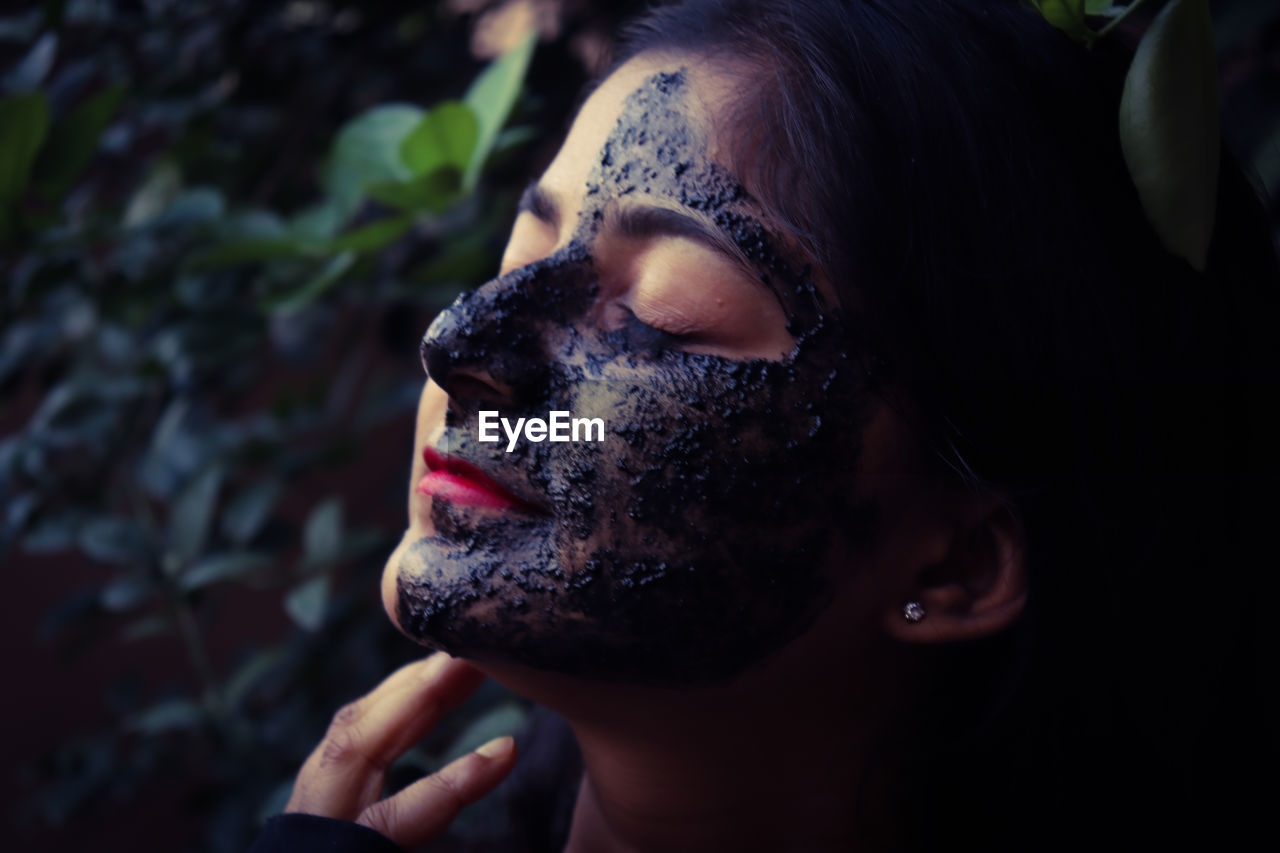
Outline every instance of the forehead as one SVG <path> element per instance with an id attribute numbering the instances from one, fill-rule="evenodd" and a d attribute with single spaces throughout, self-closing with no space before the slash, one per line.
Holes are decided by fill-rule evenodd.
<path id="1" fill-rule="evenodd" d="M 557 209 L 571 221 L 584 226 L 603 206 L 630 194 L 629 202 L 681 209 L 705 217 L 715 216 L 721 227 L 740 247 L 756 241 L 742 232 L 741 222 L 752 222 L 786 266 L 796 270 L 809 268 L 821 300 L 831 307 L 841 304 L 822 271 L 813 267 L 809 256 L 740 180 L 731 155 L 733 144 L 731 121 L 736 100 L 752 87 L 753 70 L 744 64 L 677 54 L 648 53 L 632 58 L 604 80 L 583 105 L 555 159 L 538 182 L 541 189 L 556 199 Z"/>
<path id="2" fill-rule="evenodd" d="M 654 54 L 643 54 L 628 61 L 602 82 L 589 97 L 578 114 L 559 152 L 542 177 L 541 185 L 558 196 L 570 210 L 580 209 L 588 179 L 625 112 L 629 121 L 643 124 L 647 119 L 643 105 L 636 110 L 635 97 L 659 75 L 679 75 L 679 82 L 663 95 L 663 108 L 680 113 L 680 121 L 690 132 L 687 141 L 691 151 L 681 152 L 683 156 L 696 156 L 728 167 L 715 140 L 713 113 L 716 105 L 728 96 L 729 87 L 719 75 L 711 74 L 688 57 Z"/>

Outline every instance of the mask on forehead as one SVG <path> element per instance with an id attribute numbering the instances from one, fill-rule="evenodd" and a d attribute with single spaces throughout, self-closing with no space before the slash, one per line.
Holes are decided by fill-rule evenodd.
<path id="1" fill-rule="evenodd" d="M 681 110 L 686 88 L 683 74 L 655 75 L 626 102 L 591 174 L 574 238 L 567 247 L 461 297 L 434 321 L 421 346 L 428 372 L 451 396 L 444 434 L 435 449 L 472 463 L 542 512 L 498 511 L 433 500 L 434 534 L 408 548 L 397 575 L 398 622 L 415 640 L 465 657 L 513 662 L 588 678 L 671 685 L 718 682 L 731 677 L 801 633 L 828 600 L 827 567 L 834 552 L 865 537 L 873 509 L 853 504 L 853 472 L 868 407 L 867 389 L 836 318 L 819 314 L 812 281 L 777 257 L 744 189 L 703 154 L 704 143 Z M 735 359 L 674 349 L 661 333 L 637 323 L 617 329 L 598 328 L 589 309 L 600 292 L 590 251 L 607 205 L 623 199 L 646 204 L 646 197 L 704 212 L 737 244 L 789 311 L 796 347 L 784 360 Z M 561 411 L 605 422 L 603 441 L 516 443 L 480 443 L 478 411 L 497 408 L 510 421 Z M 470 371 L 488 378 L 502 401 L 468 399 L 466 384 L 453 381 Z M 686 287 L 698 288 L 697 270 L 689 270 Z"/>

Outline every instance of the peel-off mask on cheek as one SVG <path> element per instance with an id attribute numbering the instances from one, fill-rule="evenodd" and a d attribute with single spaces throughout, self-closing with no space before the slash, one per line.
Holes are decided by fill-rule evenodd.
<path id="1" fill-rule="evenodd" d="M 683 111 L 687 95 L 684 73 L 655 75 L 626 99 L 589 182 L 575 237 L 567 247 L 462 296 L 433 323 L 422 343 L 427 371 L 451 396 L 445 431 L 433 449 L 480 469 L 519 503 L 501 510 L 437 497 L 430 502 L 434 533 L 406 548 L 396 569 L 397 617 L 402 630 L 423 644 L 472 659 L 517 663 L 587 678 L 664 685 L 707 684 L 730 678 L 802 633 L 829 600 L 831 557 L 866 539 L 873 509 L 855 504 L 853 475 L 870 406 L 864 373 L 846 353 L 847 335 L 833 314 L 822 315 L 812 280 L 778 258 L 745 190 L 703 154 L 706 145 Z M 606 206 L 627 195 L 650 197 L 708 214 L 741 249 L 786 309 L 796 346 L 783 360 L 741 359 L 681 351 L 661 334 L 637 322 L 617 329 L 602 329 L 589 310 L 601 291 L 591 248 Z M 511 421 L 560 411 L 604 421 L 603 441 L 556 441 L 481 442 L 478 412 L 496 408 Z M 698 288 L 697 270 L 687 270 L 677 285 Z M 477 378 L 501 397 L 477 392 Z"/>

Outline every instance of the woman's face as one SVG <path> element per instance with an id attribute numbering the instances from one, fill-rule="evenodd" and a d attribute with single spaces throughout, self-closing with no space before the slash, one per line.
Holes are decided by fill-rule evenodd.
<path id="1" fill-rule="evenodd" d="M 498 278 L 465 295 L 437 317 L 423 339 L 423 355 L 430 377 L 420 407 L 408 530 L 388 563 L 382 588 L 387 609 L 402 631 L 423 644 L 476 660 L 516 663 L 593 679 L 679 685 L 725 681 L 803 632 L 831 598 L 830 567 L 857 549 L 870 529 L 872 505 L 853 484 L 866 423 L 874 406 L 839 312 L 738 181 L 716 141 L 714 117 L 737 82 L 685 62 L 643 55 L 612 74 L 585 103 L 556 159 L 523 199 Z M 563 442 L 506 432 L 522 418 L 552 419 L 601 419 L 603 428 Z"/>

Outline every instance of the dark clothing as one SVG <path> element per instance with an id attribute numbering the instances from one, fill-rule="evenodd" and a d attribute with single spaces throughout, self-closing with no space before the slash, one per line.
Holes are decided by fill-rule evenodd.
<path id="1" fill-rule="evenodd" d="M 560 853 L 565 846 L 582 773 L 582 760 L 574 735 L 562 718 L 544 708 L 534 707 L 523 729 L 516 736 L 518 758 L 512 772 L 487 799 L 485 810 L 469 820 L 461 819 L 443 836 L 420 848 L 422 853 Z M 301 853 L 305 851 L 325 851 L 329 853 L 404 853 L 403 849 L 378 832 L 356 823 L 292 812 L 271 818 L 247 853 Z"/>

